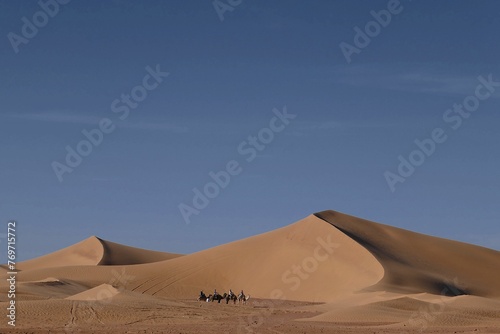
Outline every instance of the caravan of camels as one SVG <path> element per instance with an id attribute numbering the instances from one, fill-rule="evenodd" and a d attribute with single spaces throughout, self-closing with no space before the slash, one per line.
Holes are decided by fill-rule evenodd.
<path id="1" fill-rule="evenodd" d="M 225 300 L 227 305 L 232 300 L 235 305 L 238 300 L 238 304 L 242 303 L 246 305 L 246 301 L 250 298 L 250 295 L 246 296 L 243 291 L 243 290 L 236 296 L 231 289 L 229 289 L 229 293 L 219 294 L 216 289 L 215 289 L 213 294 L 209 294 L 208 296 L 202 291 L 201 290 L 198 299 L 198 301 L 202 301 L 211 302 L 216 301 L 220 304 L 221 300 Z"/>

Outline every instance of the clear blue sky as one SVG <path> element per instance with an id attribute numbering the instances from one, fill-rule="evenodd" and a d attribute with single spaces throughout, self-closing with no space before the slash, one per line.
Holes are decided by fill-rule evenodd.
<path id="1" fill-rule="evenodd" d="M 500 140 L 499 87 L 455 131 L 442 119 L 445 111 L 474 93 L 480 74 L 500 82 L 499 3 L 495 1 L 402 1 L 399 13 L 347 62 L 338 44 L 343 42 L 354 45 L 355 26 L 363 28 L 374 19 L 369 11 L 387 9 L 388 1 L 283 1 L 244 0 L 220 19 L 211 1 L 73 1 L 61 6 L 58 12 L 15 52 L 8 33 L 22 36 L 23 16 L 31 21 L 40 8 L 36 1 L 1 1 L 0 107 L 0 220 L 5 227 L 10 218 L 18 221 L 19 260 L 32 258 L 72 244 L 93 235 L 123 244 L 165 251 L 188 253 L 285 226 L 318 211 L 332 209 L 402 228 L 500 249 Z M 181 202 L 192 206 L 193 189 L 210 181 L 209 172 L 222 170 L 231 159 L 238 162 L 243 171 L 186 225 L 178 208 Z M 384 176 L 385 171 L 397 172 L 399 154 L 406 158 L 416 147 L 413 140 L 428 138 L 434 128 L 444 128 L 448 139 L 392 193 Z M 105 117 L 116 127 L 60 183 L 51 165 L 53 161 L 64 163 L 67 145 L 73 148 Z M 158 66 L 169 74 L 123 121 L 111 108 L 112 102 L 142 83 L 148 67 Z M 238 150 L 239 144 L 269 125 L 275 108 L 281 111 L 283 107 L 296 116 L 250 163 Z"/>

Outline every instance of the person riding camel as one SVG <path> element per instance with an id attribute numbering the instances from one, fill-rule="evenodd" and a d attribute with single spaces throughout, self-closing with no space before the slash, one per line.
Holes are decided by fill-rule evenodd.
<path id="1" fill-rule="evenodd" d="M 229 297 L 232 297 L 234 294 L 232 290 L 230 288 L 229 290 Z"/>
<path id="2" fill-rule="evenodd" d="M 214 289 L 214 297 L 217 297 L 218 295 L 218 293 L 216 289 Z"/>

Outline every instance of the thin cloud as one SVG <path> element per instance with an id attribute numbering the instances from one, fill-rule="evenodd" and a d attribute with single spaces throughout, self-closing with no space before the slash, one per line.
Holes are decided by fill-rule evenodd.
<path id="1" fill-rule="evenodd" d="M 378 121 L 376 122 L 371 121 L 357 122 L 352 121 L 350 122 L 331 121 L 327 121 L 327 122 L 311 124 L 310 127 L 316 129 L 322 130 L 341 129 L 365 129 L 374 128 L 372 129 L 381 128 L 385 128 L 395 126 L 395 123 L 386 123 Z"/>
<path id="2" fill-rule="evenodd" d="M 188 131 L 187 127 L 169 123 L 137 122 L 127 122 L 123 123 L 117 123 L 118 127 L 123 128 L 135 129 L 144 130 L 155 130 L 170 131 L 176 133 L 184 133 Z"/>
<path id="3" fill-rule="evenodd" d="M 290 133 L 293 136 L 303 136 L 313 134 L 331 134 L 332 130 L 337 131 L 340 135 L 351 134 L 353 130 L 368 129 L 381 129 L 393 127 L 398 126 L 397 122 L 391 121 L 392 122 L 370 121 L 326 121 L 324 122 L 304 122 L 296 124 L 294 128 L 294 131 Z"/>
<path id="4" fill-rule="evenodd" d="M 100 117 L 93 115 L 86 115 L 76 114 L 69 112 L 41 112 L 37 113 L 15 113 L 8 115 L 8 117 L 21 120 L 42 122 L 74 124 L 89 125 L 98 125 L 101 120 L 109 117 Z M 162 122 L 146 122 L 142 121 L 138 122 L 134 122 L 130 120 L 120 121 L 122 120 L 113 120 L 115 125 L 120 128 L 143 130 L 155 130 L 168 131 L 176 133 L 184 133 L 188 131 L 187 127 L 175 124 Z"/>
<path id="5" fill-rule="evenodd" d="M 437 69 L 433 69 L 430 65 L 424 70 L 421 65 L 419 67 L 408 65 L 396 67 L 392 66 L 388 68 L 378 65 L 350 65 L 348 66 L 338 66 L 333 71 L 334 82 L 353 86 L 364 87 L 371 87 L 397 91 L 445 95 L 468 95 L 473 94 L 478 82 L 477 77 L 481 75 L 486 76 L 490 73 L 484 72 L 479 72 L 469 75 L 446 73 Z M 500 98 L 499 92 L 495 92 L 493 98 Z M 494 81 L 499 79 L 494 76 Z"/>
<path id="6" fill-rule="evenodd" d="M 86 124 L 97 124 L 102 118 L 90 115 L 78 115 L 69 113 L 59 112 L 41 112 L 37 113 L 15 113 L 8 115 L 11 119 L 12 118 L 30 121 L 36 121 L 56 123 L 63 123 Z"/>

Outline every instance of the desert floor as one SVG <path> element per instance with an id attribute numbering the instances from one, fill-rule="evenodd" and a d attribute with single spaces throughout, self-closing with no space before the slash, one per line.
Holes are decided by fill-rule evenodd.
<path id="1" fill-rule="evenodd" d="M 123 302 L 119 304 L 98 302 L 72 301 L 63 302 L 59 301 L 50 302 L 44 301 L 46 305 L 44 311 L 40 311 L 39 305 L 31 305 L 32 302 L 22 303 L 16 329 L 0 326 L 0 333 L 177 333 L 340 333 L 368 333 L 372 334 L 395 333 L 500 333 L 500 326 L 478 324 L 471 326 L 445 324 L 443 313 L 423 315 L 417 325 L 374 321 L 364 322 L 359 319 L 354 323 L 319 322 L 304 320 L 320 313 L 312 311 L 319 305 L 310 303 L 256 299 L 248 301 L 247 305 L 231 305 L 191 301 L 172 301 L 157 299 L 155 303 L 148 301 Z M 457 324 L 462 322 L 457 318 Z M 36 308 L 36 313 L 32 312 Z"/>

